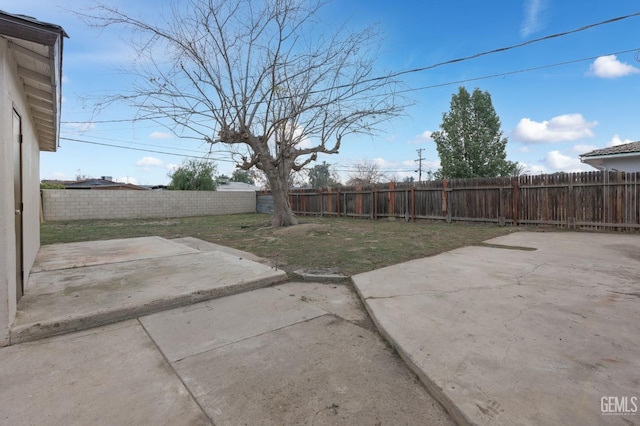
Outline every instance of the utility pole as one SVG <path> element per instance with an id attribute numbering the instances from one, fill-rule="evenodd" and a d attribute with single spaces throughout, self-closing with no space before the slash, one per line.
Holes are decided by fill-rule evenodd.
<path id="1" fill-rule="evenodd" d="M 421 183 L 422 167 L 422 162 L 425 158 L 422 157 L 422 153 L 424 150 L 424 148 L 419 148 L 417 150 L 419 157 L 417 161 L 419 162 L 419 170 L 418 168 L 419 176 L 418 183 Z"/>

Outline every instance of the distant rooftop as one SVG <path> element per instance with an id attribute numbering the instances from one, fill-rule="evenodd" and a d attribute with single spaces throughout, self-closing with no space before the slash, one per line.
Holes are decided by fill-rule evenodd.
<path id="1" fill-rule="evenodd" d="M 621 154 L 640 153 L 640 141 L 630 143 L 618 145 L 606 148 L 593 150 L 593 151 L 580 155 L 580 157 L 589 157 L 610 155 Z"/>

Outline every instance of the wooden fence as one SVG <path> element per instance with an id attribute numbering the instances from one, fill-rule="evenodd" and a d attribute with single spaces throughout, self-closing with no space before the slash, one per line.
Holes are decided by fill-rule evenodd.
<path id="1" fill-rule="evenodd" d="M 289 197 L 293 211 L 299 215 L 308 215 L 371 218 L 397 217 L 407 220 L 424 219 L 456 221 L 486 222 L 517 225 L 552 225 L 569 228 L 630 230 L 640 228 L 640 173 L 606 172 L 587 172 L 583 173 L 523 176 L 515 178 L 457 179 L 425 182 L 418 184 L 389 183 L 384 185 L 315 189 L 291 190 Z"/>

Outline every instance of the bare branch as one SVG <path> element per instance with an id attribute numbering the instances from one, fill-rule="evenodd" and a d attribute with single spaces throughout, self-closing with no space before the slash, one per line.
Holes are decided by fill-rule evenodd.
<path id="1" fill-rule="evenodd" d="M 222 144 L 231 151 L 238 167 L 245 170 L 256 168 L 264 172 L 274 193 L 280 191 L 275 209 L 288 209 L 286 198 L 290 173 L 298 171 L 317 159 L 318 153 L 337 154 L 346 136 L 353 134 L 374 134 L 378 125 L 402 113 L 405 103 L 394 94 L 398 82 L 390 76 L 375 77 L 380 37 L 376 27 L 353 31 L 346 23 L 332 31 L 332 25 L 318 20 L 324 0 L 279 0 L 260 2 L 249 0 L 184 0 L 173 5 L 167 16 L 159 16 L 155 22 L 145 22 L 112 5 L 100 4 L 89 12 L 77 14 L 87 23 L 102 30 L 114 26 L 131 30 L 131 44 L 138 56 L 131 71 L 137 78 L 130 92 L 117 94 L 97 104 L 102 108 L 118 101 L 126 102 L 138 108 L 141 117 L 153 117 L 175 131 L 180 130 L 211 144 Z"/>

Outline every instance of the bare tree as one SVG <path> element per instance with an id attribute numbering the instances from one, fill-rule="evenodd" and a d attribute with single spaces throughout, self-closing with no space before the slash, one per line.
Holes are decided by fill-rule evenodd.
<path id="1" fill-rule="evenodd" d="M 209 143 L 226 145 L 233 154 L 239 169 L 247 170 L 257 168 L 266 174 L 274 199 L 275 213 L 272 226 L 297 224 L 288 202 L 289 176 L 317 159 L 318 153 L 337 154 L 346 135 L 359 133 L 373 134 L 378 124 L 400 114 L 406 105 L 394 94 L 397 82 L 389 75 L 377 75 L 374 66 L 381 40 L 374 26 L 355 32 L 343 25 L 331 31 L 331 25 L 320 22 L 320 10 L 325 3 L 321 0 L 185 0 L 172 5 L 171 14 L 154 23 L 136 19 L 116 7 L 100 4 L 89 12 L 81 15 L 86 22 L 95 27 L 123 26 L 133 31 L 132 43 L 139 55 L 134 72 L 138 79 L 131 93 L 117 95 L 110 100 L 126 100 L 139 109 L 142 117 L 168 118 L 173 132 L 191 132 Z"/>
<path id="2" fill-rule="evenodd" d="M 349 178 L 346 184 L 349 186 L 362 185 L 376 184 L 389 179 L 386 175 L 380 171 L 378 164 L 364 160 L 354 165 L 355 171 L 349 174 Z"/>

